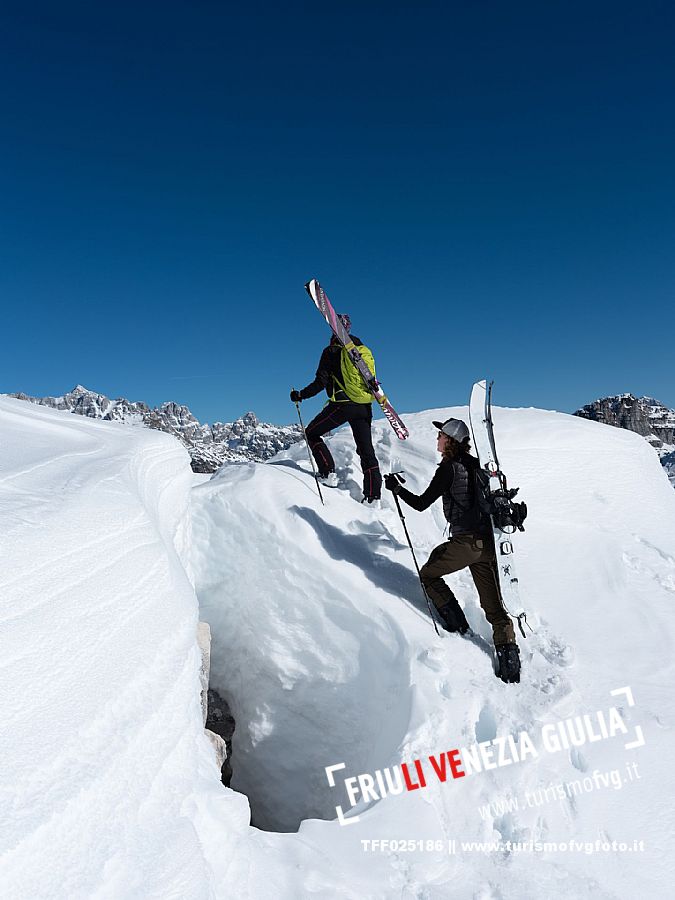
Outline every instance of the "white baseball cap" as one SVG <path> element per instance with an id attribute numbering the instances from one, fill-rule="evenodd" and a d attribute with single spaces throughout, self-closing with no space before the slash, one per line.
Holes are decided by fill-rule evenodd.
<path id="1" fill-rule="evenodd" d="M 470 433 L 466 424 L 462 421 L 455 418 L 448 418 L 445 422 L 433 421 L 432 423 L 438 430 L 461 443 L 464 439 L 469 437 Z"/>

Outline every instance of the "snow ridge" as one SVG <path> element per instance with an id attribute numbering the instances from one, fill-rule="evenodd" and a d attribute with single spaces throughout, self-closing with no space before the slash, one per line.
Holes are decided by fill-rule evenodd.
<path id="1" fill-rule="evenodd" d="M 0 483 L 0 529 L 3 535 L 0 586 L 3 598 L 0 700 L 3 709 L 2 768 L 0 779 L 0 874 L 3 898 L 162 896 L 161 885 L 172 885 L 176 896 L 198 896 L 190 886 L 207 883 L 209 868 L 192 825 L 181 811 L 192 792 L 206 790 L 203 773 L 216 765 L 203 733 L 199 703 L 199 655 L 195 640 L 197 612 L 193 591 L 185 572 L 189 492 L 192 479 L 185 450 L 167 436 L 144 429 L 119 429 L 0 397 L 0 419 L 3 437 Z"/>
<path id="2" fill-rule="evenodd" d="M 382 881 L 382 858 L 362 852 L 361 839 L 472 840 L 524 841 L 641 838 L 656 848 L 667 773 L 666 732 L 662 687 L 672 678 L 675 634 L 668 612 L 675 592 L 675 499 L 650 448 L 638 436 L 556 413 L 496 409 L 495 424 L 502 465 L 530 508 L 526 531 L 516 539 L 522 598 L 535 634 L 520 638 L 524 675 L 519 686 L 505 685 L 492 674 L 491 635 L 468 571 L 448 578 L 478 638 L 475 642 L 445 634 L 435 637 L 390 496 L 379 513 L 360 506 L 360 475 L 350 433 L 343 428 L 330 437 L 342 485 L 321 506 L 301 447 L 290 448 L 266 464 L 227 465 L 193 492 L 193 571 L 202 614 L 214 635 L 212 674 L 216 688 L 230 700 L 238 726 L 232 786 L 250 797 L 254 825 L 268 829 L 299 830 L 303 841 L 342 852 L 335 866 L 350 865 L 349 883 L 367 897 L 619 897 L 646 887 L 657 897 L 670 876 L 654 853 L 635 862 L 606 856 L 517 854 L 504 848 L 491 856 L 424 851 L 386 854 L 388 873 Z M 623 711 L 630 724 L 642 723 L 650 742 L 631 757 L 620 739 L 584 746 L 444 785 L 356 805 L 359 822 L 346 828 L 319 820 L 333 817 L 336 804 L 350 808 L 345 791 L 330 790 L 322 768 L 344 762 L 348 774 L 367 773 L 471 744 L 525 731 L 535 736 L 543 726 L 610 706 L 613 691 L 630 682 L 640 709 Z M 465 407 L 405 416 L 412 437 L 401 445 L 385 422 L 374 423 L 375 448 L 385 471 L 399 458 L 413 492 L 423 490 L 436 465 L 434 419 L 467 418 Z M 528 807 L 525 798 L 553 785 L 579 784 L 594 772 L 622 772 L 634 758 L 651 777 L 636 784 Z M 407 522 L 421 562 L 442 539 L 443 513 L 438 504 L 422 515 L 407 510 Z"/>
<path id="3" fill-rule="evenodd" d="M 521 685 L 505 685 L 493 675 L 489 631 L 468 572 L 448 577 L 479 639 L 473 642 L 433 631 L 390 496 L 380 512 L 359 505 L 361 478 L 350 432 L 342 428 L 330 438 L 342 481 L 321 506 L 302 446 L 293 446 L 267 463 L 234 462 L 194 489 L 186 452 L 166 436 L 143 428 L 127 429 L 0 397 L 0 531 L 2 535 L 0 700 L 5 727 L 0 735 L 0 883 L 9 898 L 154 897 L 279 900 L 313 897 L 394 900 L 465 898 L 669 897 L 675 872 L 672 856 L 661 851 L 670 813 L 675 631 L 671 613 L 675 584 L 675 498 L 648 443 L 627 431 L 541 410 L 494 410 L 500 461 L 531 512 L 517 546 L 523 600 L 535 633 L 520 641 L 524 667 Z M 358 801 L 358 822 L 342 827 L 335 818 L 335 805 L 349 806 L 343 786 L 329 787 L 324 768 L 344 761 L 350 776 L 511 735 L 532 734 L 612 703 L 631 730 L 643 729 L 645 744 L 627 751 L 620 736 L 376 800 Z M 212 629 L 212 685 L 230 701 L 237 720 L 232 759 L 235 790 L 224 789 L 201 723 L 196 597 Z M 374 424 L 375 447 L 384 470 L 402 465 L 412 491 L 424 489 L 436 466 L 434 419 L 467 415 L 460 407 L 405 416 L 412 437 L 401 444 L 384 420 Z M 443 539 L 443 514 L 438 503 L 424 514 L 406 513 L 420 561 Z M 644 841 L 644 853 L 569 852 L 571 842 Z M 590 788 L 530 806 L 525 799 L 562 785 L 589 782 Z M 565 851 L 517 852 L 512 843 L 560 841 Z M 394 839 L 402 847 L 365 850 L 363 841 Z M 612 700 L 611 691 L 628 686 L 636 703 Z M 491 851 L 461 847 L 475 841 L 498 842 Z M 639 766 L 640 779 L 628 781 L 628 764 Z"/>
<path id="4" fill-rule="evenodd" d="M 299 425 L 282 426 L 260 422 L 252 411 L 231 423 L 201 424 L 187 406 L 168 401 L 154 408 L 141 401 L 130 401 L 125 398 L 111 399 L 105 395 L 88 389 L 78 383 L 73 390 L 61 396 L 37 398 L 20 393 L 6 395 L 14 398 L 96 419 L 119 422 L 129 425 L 144 425 L 155 430 L 163 431 L 176 437 L 190 453 L 193 471 L 203 473 L 213 473 L 226 461 L 265 460 L 301 439 Z"/>

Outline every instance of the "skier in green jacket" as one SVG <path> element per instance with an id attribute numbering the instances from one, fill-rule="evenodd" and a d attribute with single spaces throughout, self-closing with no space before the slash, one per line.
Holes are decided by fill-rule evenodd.
<path id="1" fill-rule="evenodd" d="M 289 397 L 293 403 L 316 396 L 324 388 L 328 396 L 328 403 L 306 428 L 306 436 L 317 466 L 320 478 L 330 487 L 338 486 L 334 459 L 323 439 L 325 434 L 348 422 L 353 434 L 363 473 L 363 501 L 371 503 L 380 499 L 382 479 L 372 440 L 371 429 L 373 396 L 363 388 L 353 391 L 351 379 L 345 377 L 344 366 L 349 366 L 356 373 L 353 363 L 345 357 L 345 352 L 336 337 L 332 337 L 329 345 L 323 350 L 314 380 L 300 391 L 292 390 Z M 350 334 L 350 338 L 363 354 L 365 359 L 371 361 L 373 370 L 372 354 L 358 338 Z M 351 324 L 348 314 L 339 314 L 345 329 L 349 332 Z M 358 375 L 357 384 L 362 381 Z"/>

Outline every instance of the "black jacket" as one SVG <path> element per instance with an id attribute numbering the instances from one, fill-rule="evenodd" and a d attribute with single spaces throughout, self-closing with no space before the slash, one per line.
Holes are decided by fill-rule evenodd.
<path id="1" fill-rule="evenodd" d="M 489 517 L 483 513 L 478 505 L 474 472 L 478 465 L 478 461 L 468 454 L 463 453 L 456 459 L 445 458 L 441 461 L 431 482 L 424 492 L 419 496 L 403 488 L 398 495 L 415 510 L 424 511 L 441 496 L 443 500 L 444 515 L 450 526 L 450 531 L 453 536 L 464 534 L 488 535 L 491 531 Z"/>
<path id="2" fill-rule="evenodd" d="M 315 379 L 299 392 L 303 400 L 313 397 L 325 388 L 329 399 L 339 402 L 352 402 L 340 386 L 342 382 L 341 357 L 342 346 L 336 339 L 332 339 L 330 344 L 323 350 L 316 373 Z M 350 335 L 350 340 L 357 346 L 363 344 L 358 337 Z"/>

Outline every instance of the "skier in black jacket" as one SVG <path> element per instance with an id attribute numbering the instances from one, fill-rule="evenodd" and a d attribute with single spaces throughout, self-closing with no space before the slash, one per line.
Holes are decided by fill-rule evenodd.
<path id="1" fill-rule="evenodd" d="M 465 634 L 470 627 L 455 596 L 443 579 L 444 575 L 469 567 L 484 612 L 492 627 L 499 665 L 499 677 L 506 682 L 518 682 L 520 678 L 520 659 L 513 626 L 502 602 L 499 585 L 494 542 L 490 519 L 478 503 L 475 471 L 479 465 L 478 460 L 469 454 L 469 429 L 461 420 L 451 418 L 443 422 L 431 423 L 438 429 L 437 448 L 442 455 L 442 459 L 430 484 L 420 496 L 405 489 L 394 474 L 385 476 L 385 486 L 417 511 L 423 511 L 442 496 L 444 514 L 450 529 L 450 540 L 435 548 L 420 573 L 425 590 L 434 603 L 447 631 Z"/>
<path id="2" fill-rule="evenodd" d="M 337 486 L 334 460 L 322 436 L 348 421 L 352 430 L 363 473 L 363 501 L 370 503 L 380 499 L 382 479 L 377 459 L 373 448 L 371 430 L 373 398 L 366 402 L 357 402 L 348 395 L 343 370 L 343 348 L 336 338 L 332 337 L 328 346 L 323 350 L 314 380 L 300 391 L 292 390 L 290 396 L 291 402 L 299 402 L 314 396 L 325 388 L 329 401 L 319 414 L 307 425 L 306 432 L 308 442 L 316 462 L 320 478 L 329 486 Z M 339 315 L 348 334 L 351 326 L 350 317 L 344 313 Z M 367 350 L 358 337 L 350 334 L 350 338 L 357 347 Z"/>

